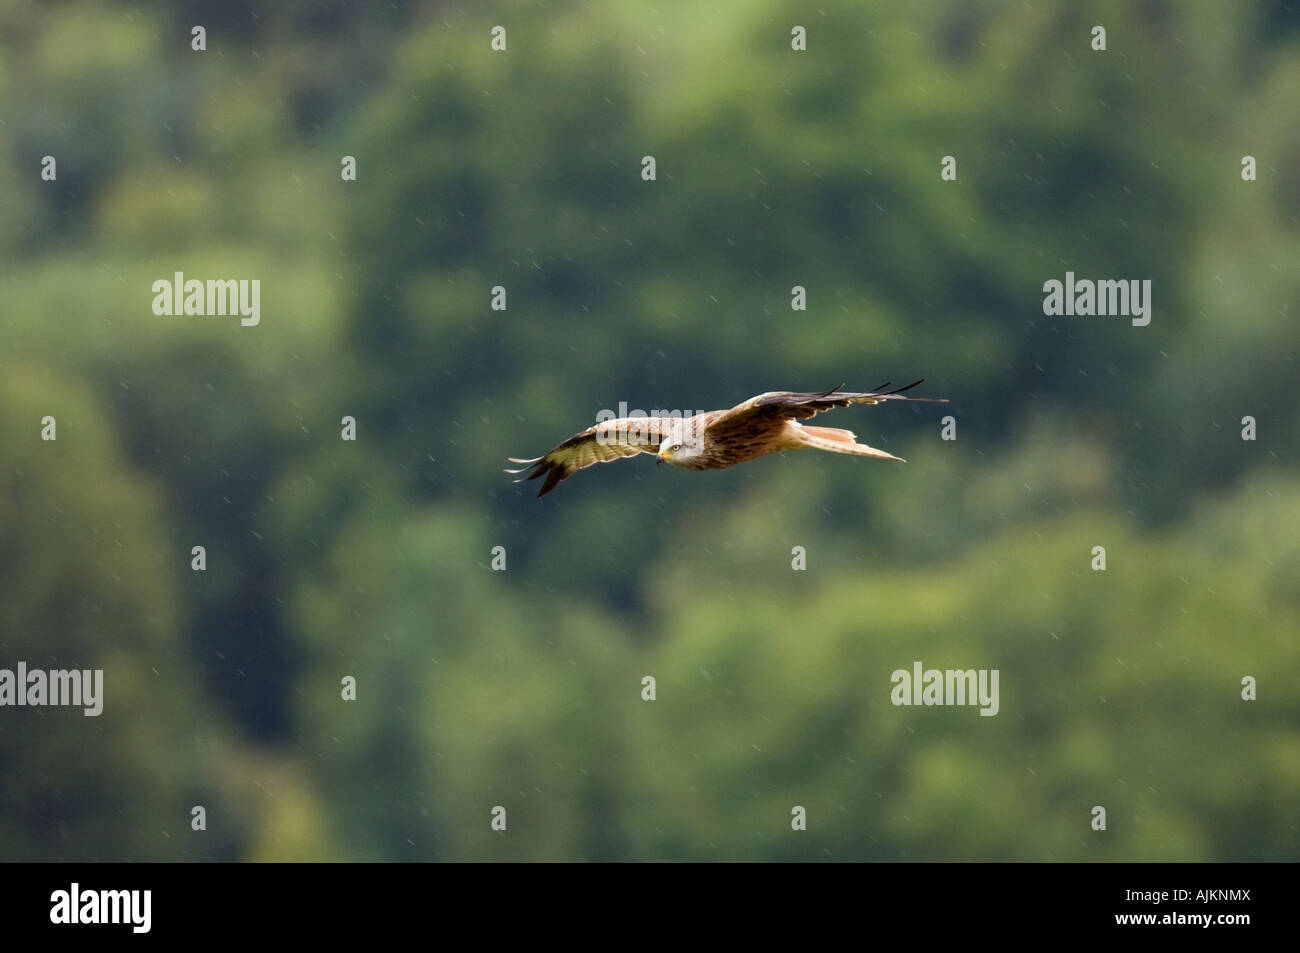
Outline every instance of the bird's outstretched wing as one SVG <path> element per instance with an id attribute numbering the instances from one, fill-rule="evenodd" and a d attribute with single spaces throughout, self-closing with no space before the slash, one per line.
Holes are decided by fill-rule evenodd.
<path id="1" fill-rule="evenodd" d="M 579 470 L 595 464 L 637 455 L 644 452 L 655 453 L 672 418 L 646 417 L 630 417 L 605 421 L 569 438 L 541 457 L 530 459 L 508 458 L 510 462 L 524 465 L 519 469 L 504 471 L 512 474 L 529 473 L 514 482 L 546 476 L 538 496 L 546 495 L 560 482 Z"/>
<path id="2" fill-rule="evenodd" d="M 807 419 L 836 407 L 846 407 L 852 404 L 875 404 L 891 400 L 926 402 L 948 402 L 941 399 L 902 396 L 903 392 L 923 383 L 923 379 L 891 391 L 884 390 L 891 385 L 888 381 L 871 392 L 848 392 L 838 388 L 822 393 L 770 392 L 758 395 L 722 413 L 709 424 L 708 432 L 715 436 L 743 429 L 760 430 L 770 426 L 782 425 L 786 419 Z"/>

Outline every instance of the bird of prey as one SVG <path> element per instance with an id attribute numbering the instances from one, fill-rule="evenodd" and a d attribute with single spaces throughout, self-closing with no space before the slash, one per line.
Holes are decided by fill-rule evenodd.
<path id="1" fill-rule="evenodd" d="M 837 388 L 823 393 L 765 392 L 732 408 L 688 416 L 634 416 L 603 421 L 565 440 L 542 457 L 529 459 L 507 458 L 523 467 L 504 471 L 513 475 L 531 471 L 519 480 L 546 477 L 537 496 L 546 495 L 571 474 L 592 465 L 644 453 L 656 453 L 660 461 L 689 470 L 721 469 L 768 454 L 789 449 L 811 449 L 904 462 L 901 458 L 858 442 L 849 430 L 804 425 L 799 422 L 833 408 L 895 400 L 947 403 L 941 399 L 906 397 L 901 394 L 923 382 L 919 381 L 887 392 L 888 382 L 867 393 L 847 392 Z"/>

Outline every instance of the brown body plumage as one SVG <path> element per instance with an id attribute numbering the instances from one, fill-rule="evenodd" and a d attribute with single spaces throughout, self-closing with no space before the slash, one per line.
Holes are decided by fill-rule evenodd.
<path id="1" fill-rule="evenodd" d="M 508 458 L 524 467 L 506 473 L 518 474 L 529 470 L 526 479 L 546 478 L 538 495 L 544 495 L 577 470 L 599 463 L 643 453 L 658 453 L 659 459 L 688 470 L 722 469 L 774 452 L 790 449 L 813 449 L 903 462 L 899 457 L 856 442 L 855 436 L 847 430 L 802 425 L 800 421 L 835 407 L 845 407 L 856 403 L 873 404 L 891 400 L 947 402 L 943 400 L 900 396 L 922 380 L 893 391 L 884 391 L 886 384 L 869 393 L 846 392 L 838 388 L 824 393 L 767 392 L 731 408 L 687 417 L 630 417 L 605 421 L 567 439 L 544 456 L 531 459 Z"/>

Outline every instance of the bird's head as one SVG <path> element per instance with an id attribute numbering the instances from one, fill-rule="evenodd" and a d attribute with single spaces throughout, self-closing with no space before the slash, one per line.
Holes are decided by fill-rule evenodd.
<path id="1" fill-rule="evenodd" d="M 693 431 L 689 431 L 686 427 L 679 425 L 674 427 L 664 434 L 659 446 L 658 455 L 659 461 L 681 466 L 687 465 L 687 461 L 694 457 L 699 456 L 702 451 L 702 446 Z"/>

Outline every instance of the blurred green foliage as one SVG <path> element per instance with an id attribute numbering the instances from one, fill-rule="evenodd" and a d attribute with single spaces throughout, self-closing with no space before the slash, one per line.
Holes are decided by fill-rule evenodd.
<path id="1" fill-rule="evenodd" d="M 1300 810 L 1300 422 L 1295 375 L 1300 272 L 1300 23 L 1286 2 L 1126 2 L 722 3 L 376 4 L 26 3 L 0 2 L 0 666 L 104 667 L 107 701 L 97 720 L 70 709 L 0 710 L 0 859 L 467 859 L 1296 860 Z M 910 459 L 903 467 L 808 453 L 697 475 L 635 461 L 583 473 L 540 502 L 499 472 L 507 455 L 538 455 L 610 407 L 714 409 L 769 389 L 862 388 L 921 377 L 952 405 L 841 410 L 831 422 Z M 1041 284 L 1070 270 L 1081 276 L 1152 279 L 1153 323 L 1043 317 Z M 891 706 L 889 673 L 919 660 L 935 668 L 999 668 L 1002 713 Z M 262 322 L 154 316 L 150 284 L 173 273 L 262 280 Z M 508 53 L 488 50 L 492 25 L 508 27 Z M 809 831 L 790 832 L 792 805 L 808 807 Z M 1259 678 L 1259 701 L 1240 701 L 1241 676 Z M 488 829 L 495 804 L 508 807 L 509 833 Z M 339 440 L 341 416 L 358 418 L 358 442 Z M 808 53 L 790 51 L 793 24 L 808 28 Z M 958 181 L 940 182 L 941 156 L 958 158 Z M 208 831 L 188 829 L 193 804 L 207 806 Z M 1107 806 L 1109 831 L 1088 829 L 1094 804 Z M 958 440 L 938 439 L 943 413 L 958 418 Z M 794 284 L 808 288 L 808 312 L 789 311 Z M 340 181 L 341 156 L 357 156 L 358 181 Z M 1107 26 L 1108 51 L 1088 48 L 1093 24 Z M 207 26 L 208 51 L 189 49 L 193 24 Z M 1244 154 L 1258 157 L 1258 182 L 1240 180 Z M 488 308 L 496 284 L 508 287 L 509 311 Z M 1107 547 L 1108 572 L 1089 570 L 1093 546 Z M 57 157 L 58 181 L 40 181 L 42 156 Z M 1239 439 L 1244 414 L 1258 418 L 1259 440 Z M 791 547 L 807 548 L 808 572 L 791 572 Z M 492 546 L 507 548 L 508 571 L 490 571 Z M 202 544 L 209 570 L 190 571 L 190 547 Z M 39 440 L 44 415 L 58 419 L 58 441 Z M 340 700 L 342 676 L 358 678 L 357 701 Z M 646 154 L 657 157 L 658 181 L 640 180 Z"/>

